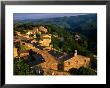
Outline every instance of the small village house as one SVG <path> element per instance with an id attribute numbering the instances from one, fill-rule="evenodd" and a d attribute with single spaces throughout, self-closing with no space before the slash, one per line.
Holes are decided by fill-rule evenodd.
<path id="1" fill-rule="evenodd" d="M 49 46 L 51 42 L 51 34 L 44 34 L 41 36 L 41 40 L 38 42 L 42 44 L 40 45 L 43 46 L 49 47 Z"/>
<path id="2" fill-rule="evenodd" d="M 14 47 L 13 50 L 13 56 L 14 58 L 18 56 L 17 48 Z"/>
<path id="3" fill-rule="evenodd" d="M 75 52 L 74 57 L 71 58 L 65 61 L 64 62 L 64 70 L 67 71 L 72 68 L 76 68 L 79 69 L 79 68 L 84 66 L 85 67 L 89 66 L 90 60 L 90 58 L 80 55 L 77 55 L 77 50 L 75 50 Z"/>

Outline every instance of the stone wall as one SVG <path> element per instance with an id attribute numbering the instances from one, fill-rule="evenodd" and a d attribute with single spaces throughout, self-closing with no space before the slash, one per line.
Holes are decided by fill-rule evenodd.
<path id="1" fill-rule="evenodd" d="M 14 58 L 18 56 L 17 49 L 18 48 L 14 48 L 13 51 L 13 56 Z"/>
<path id="2" fill-rule="evenodd" d="M 83 66 L 86 67 L 88 66 L 90 62 L 90 58 L 78 55 L 76 56 L 71 58 L 71 59 L 64 61 L 64 70 L 67 71 L 72 68 L 77 68 L 77 69 Z"/>
<path id="3" fill-rule="evenodd" d="M 41 38 L 43 39 L 38 42 L 41 43 L 41 46 L 45 46 L 49 47 L 49 46 L 51 42 L 51 35 L 45 34 L 46 35 L 42 35 Z"/>
<path id="4" fill-rule="evenodd" d="M 40 64 L 43 69 L 48 69 L 48 70 L 50 69 L 54 70 L 58 70 L 58 63 L 57 62 L 51 63 L 53 62 L 46 63 L 48 62 L 45 62 Z"/>

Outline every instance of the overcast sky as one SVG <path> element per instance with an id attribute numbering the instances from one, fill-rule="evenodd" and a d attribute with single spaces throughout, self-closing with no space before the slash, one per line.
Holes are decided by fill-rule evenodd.
<path id="1" fill-rule="evenodd" d="M 14 20 L 19 20 L 32 19 L 38 19 L 51 18 L 58 17 L 71 16 L 84 15 L 88 13 L 14 13 L 13 16 L 14 16 Z"/>

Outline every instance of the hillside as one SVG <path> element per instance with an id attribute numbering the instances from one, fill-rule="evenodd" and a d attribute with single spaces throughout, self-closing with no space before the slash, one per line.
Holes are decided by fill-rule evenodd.
<path id="1" fill-rule="evenodd" d="M 33 19 L 19 20 L 21 19 L 17 20 L 14 20 L 14 23 L 20 22 L 24 23 L 28 22 L 27 23 L 31 22 L 29 23 L 40 24 L 46 24 L 44 25 L 49 24 L 51 24 L 56 25 L 61 27 L 70 29 L 76 31 L 77 28 L 81 27 L 83 29 L 82 27 L 86 25 L 85 24 L 87 25 L 93 22 L 95 22 L 96 24 L 97 20 L 97 15 L 95 14 L 87 14 L 89 15 L 84 15 L 72 16 L 66 17 L 68 16 L 60 17 L 52 18 L 38 19 Z"/>
<path id="2" fill-rule="evenodd" d="M 63 32 L 65 31 L 71 33 L 69 34 L 74 36 L 76 34 L 80 35 L 82 38 L 82 40 L 86 40 L 88 43 L 88 50 L 91 51 L 93 51 L 91 52 L 97 54 L 97 15 L 95 14 L 88 14 L 86 15 L 71 16 L 67 17 L 68 16 L 62 17 L 51 18 L 39 19 L 35 19 L 19 20 L 15 20 L 14 23 L 15 29 L 23 30 L 24 29 L 33 29 L 33 27 L 37 26 L 42 25 L 47 28 L 49 32 L 55 34 L 59 34 L 60 36 L 64 36 L 64 33 L 65 35 L 66 37 L 66 33 Z"/>

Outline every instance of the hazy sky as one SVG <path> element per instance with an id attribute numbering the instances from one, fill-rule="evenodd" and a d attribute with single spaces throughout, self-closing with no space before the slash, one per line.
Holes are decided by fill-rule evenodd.
<path id="1" fill-rule="evenodd" d="M 13 16 L 14 16 L 14 20 L 19 20 L 32 19 L 37 19 L 50 18 L 58 17 L 71 16 L 84 15 L 88 13 L 14 13 Z"/>

